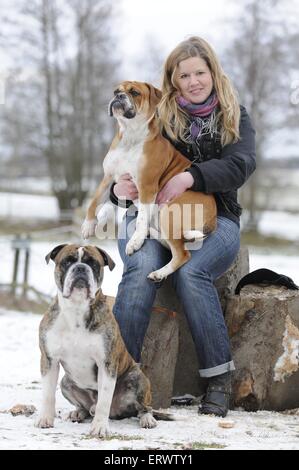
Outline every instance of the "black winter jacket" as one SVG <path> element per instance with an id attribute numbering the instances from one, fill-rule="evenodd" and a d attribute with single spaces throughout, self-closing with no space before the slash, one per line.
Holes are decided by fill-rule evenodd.
<path id="1" fill-rule="evenodd" d="M 190 172 L 195 180 L 191 190 L 214 194 L 217 205 L 217 212 L 219 216 L 227 217 L 239 225 L 239 220 L 242 210 L 237 200 L 237 190 L 244 184 L 256 167 L 255 154 L 255 131 L 252 126 L 251 122 L 245 107 L 240 106 L 241 113 L 240 122 L 240 140 L 235 143 L 229 144 L 223 147 L 221 145 L 219 136 L 204 135 L 197 146 L 180 141 L 173 141 L 164 133 L 164 137 L 168 139 L 172 144 L 179 151 L 192 162 L 191 167 L 186 170 Z M 114 194 L 112 185 L 110 193 L 110 198 L 113 203 L 117 204 L 121 203 Z M 126 207 L 130 207 L 131 201 L 127 201 Z"/>
<path id="2" fill-rule="evenodd" d="M 175 147 L 178 150 L 192 162 L 191 167 L 186 170 L 190 172 L 194 179 L 194 185 L 189 189 L 206 193 L 213 193 L 215 197 L 217 205 L 217 212 L 219 216 L 224 216 L 234 221 L 239 225 L 239 219 L 242 209 L 237 200 L 237 190 L 244 184 L 256 167 L 255 152 L 255 131 L 252 126 L 249 116 L 244 106 L 240 106 L 241 113 L 240 120 L 240 141 L 222 147 L 220 141 L 220 136 L 204 135 L 201 139 L 198 146 L 181 142 L 177 142 L 171 141 L 167 135 L 164 135 Z"/>

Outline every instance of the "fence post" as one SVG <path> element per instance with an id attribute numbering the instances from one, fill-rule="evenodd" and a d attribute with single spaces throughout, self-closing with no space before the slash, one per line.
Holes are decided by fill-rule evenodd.
<path id="1" fill-rule="evenodd" d="M 12 248 L 15 252 L 14 259 L 13 275 L 11 289 L 12 295 L 15 297 L 18 283 L 18 277 L 20 261 L 20 253 L 24 250 L 25 254 L 24 267 L 23 281 L 22 285 L 23 289 L 23 295 L 25 296 L 27 292 L 28 288 L 28 274 L 29 270 L 30 250 L 30 237 L 26 236 L 21 238 L 18 234 L 12 241 Z"/>
<path id="2" fill-rule="evenodd" d="M 25 247 L 25 252 L 24 269 L 23 288 L 23 295 L 26 296 L 28 288 L 28 274 L 29 270 L 30 252 L 30 239 L 28 236 L 26 240 L 27 245 Z"/>
<path id="3" fill-rule="evenodd" d="M 14 259 L 13 275 L 12 282 L 12 287 L 11 291 L 13 296 L 15 296 L 16 292 L 17 278 L 18 278 L 20 250 L 19 243 L 20 237 L 21 236 L 17 235 L 12 242 L 12 248 L 15 250 Z"/>

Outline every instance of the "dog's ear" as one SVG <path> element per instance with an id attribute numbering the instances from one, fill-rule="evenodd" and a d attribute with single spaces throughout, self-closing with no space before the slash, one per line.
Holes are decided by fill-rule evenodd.
<path id="1" fill-rule="evenodd" d="M 160 101 L 162 97 L 162 92 L 158 89 L 152 85 L 147 83 L 146 84 L 150 91 L 150 100 L 153 105 L 157 105 Z"/>
<path id="2" fill-rule="evenodd" d="M 162 91 L 156 88 L 156 87 L 152 87 L 154 88 L 154 92 L 159 101 L 161 100 L 162 96 Z"/>
<path id="3" fill-rule="evenodd" d="M 107 253 L 102 249 L 96 246 L 93 248 L 96 248 L 99 252 L 103 258 L 104 260 L 105 265 L 109 265 L 108 266 L 111 272 L 113 270 L 115 266 L 115 262 L 112 259 L 108 253 Z"/>
<path id="4" fill-rule="evenodd" d="M 47 263 L 48 264 L 51 258 L 54 262 L 54 260 L 57 255 L 67 244 L 62 244 L 57 246 L 53 249 L 53 250 L 46 255 L 45 259 Z"/>

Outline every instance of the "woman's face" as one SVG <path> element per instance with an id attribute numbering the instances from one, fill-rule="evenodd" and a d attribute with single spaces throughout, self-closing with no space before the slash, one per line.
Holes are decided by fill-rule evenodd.
<path id="1" fill-rule="evenodd" d="M 179 88 L 181 95 L 187 100 L 195 104 L 199 104 L 204 102 L 208 98 L 212 91 L 213 87 L 213 82 L 210 70 L 205 60 L 199 57 L 191 57 L 185 60 L 184 60 L 179 63 L 176 75 L 176 82 Z"/>

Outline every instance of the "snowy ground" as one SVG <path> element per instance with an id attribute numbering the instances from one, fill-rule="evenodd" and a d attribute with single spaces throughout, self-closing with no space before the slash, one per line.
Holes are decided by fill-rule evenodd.
<path id="1" fill-rule="evenodd" d="M 1 192 L 0 195 L 0 218 L 24 219 L 30 219 L 33 217 L 37 217 L 42 220 L 44 219 L 51 220 L 58 220 L 59 216 L 59 210 L 57 200 L 52 196 L 46 196 L 23 194 L 18 194 Z"/>
<path id="2" fill-rule="evenodd" d="M 68 412 L 72 407 L 62 396 L 59 389 L 57 395 L 58 416 L 55 428 L 50 430 L 39 430 L 34 427 L 35 414 L 30 417 L 18 416 L 14 417 L 6 411 L 17 404 L 33 405 L 38 409 L 41 397 L 41 390 L 39 369 L 38 328 L 40 317 L 29 313 L 10 312 L 0 308 L 0 449 L 104 449 L 108 450 L 121 449 L 154 449 L 211 448 L 238 449 L 299 449 L 299 417 L 270 412 L 249 413 L 241 411 L 230 411 L 227 419 L 233 420 L 234 428 L 226 429 L 219 427 L 220 419 L 213 417 L 198 417 L 196 407 L 171 408 L 171 412 L 176 416 L 176 422 L 159 422 L 158 428 L 151 430 L 139 429 L 137 420 L 131 419 L 111 423 L 112 439 L 103 441 L 89 438 L 88 434 L 89 424 L 74 424 L 65 420 Z M 32 248 L 32 262 L 30 270 L 30 283 L 45 293 L 54 295 L 55 289 L 52 272 L 54 267 L 53 263 L 46 265 L 43 257 L 54 247 L 53 242 L 35 242 Z M 251 270 L 261 267 L 267 267 L 291 276 L 299 284 L 299 256 L 286 256 L 253 250 L 250 258 Z M 122 265 L 114 242 L 107 241 L 101 244 L 116 261 L 116 268 L 112 273 L 107 269 L 104 280 L 103 289 L 106 294 L 115 295 L 117 286 L 121 276 Z M 3 251 L 3 268 L 0 272 L 0 282 L 10 282 L 13 254 L 8 243 Z"/>
<path id="3" fill-rule="evenodd" d="M 42 430 L 34 427 L 37 412 L 30 416 L 13 416 L 7 411 L 16 404 L 34 405 L 38 409 L 41 399 L 41 388 L 39 370 L 38 325 L 41 317 L 28 313 L 10 312 L 0 309 L 0 368 L 1 372 L 0 385 L 0 449 L 104 449 L 109 450 L 124 449 L 194 449 L 198 448 L 235 449 L 299 449 L 299 417 L 264 411 L 253 413 L 232 410 L 224 420 L 215 417 L 198 415 L 196 407 L 172 407 L 168 410 L 174 414 L 176 421 L 170 422 L 159 422 L 157 428 L 149 430 L 139 428 L 137 420 L 132 418 L 119 421 L 110 421 L 112 436 L 108 441 L 88 437 L 90 423 L 76 424 L 66 421 L 66 416 L 72 407 L 62 396 L 58 388 L 57 393 L 57 417 L 55 428 Z M 233 427 L 228 429 L 220 427 L 219 422 L 233 421 Z"/>
<path id="4" fill-rule="evenodd" d="M 112 438 L 108 440 L 91 439 L 88 435 L 89 423 L 74 424 L 65 420 L 66 415 L 73 408 L 62 396 L 58 388 L 57 395 L 57 416 L 55 429 L 41 430 L 34 427 L 36 413 L 30 417 L 20 416 L 13 417 L 7 410 L 18 404 L 34 405 L 38 409 L 41 399 L 41 389 L 39 367 L 38 328 L 40 317 L 31 313 L 13 312 L 0 308 L 0 449 L 184 449 L 210 448 L 239 449 L 299 449 L 299 415 L 295 416 L 269 412 L 250 413 L 241 411 L 230 411 L 226 420 L 233 420 L 233 428 L 226 429 L 219 426 L 222 420 L 215 417 L 198 416 L 196 407 L 171 408 L 171 412 L 175 415 L 176 422 L 159 422 L 158 427 L 152 430 L 139 429 L 136 418 L 111 422 Z M 31 257 L 29 275 L 29 283 L 41 291 L 53 296 L 56 291 L 53 278 L 53 263 L 46 265 L 44 257 L 55 245 L 63 241 L 54 242 L 42 241 L 34 241 L 31 246 Z M 299 284 L 299 254 L 286 254 L 250 247 L 250 270 L 265 267 L 290 276 Z M 299 239 L 299 225 L 297 216 L 275 213 L 265 213 L 261 225 L 263 233 L 289 238 L 295 241 Z M 7 195 L 0 194 L 0 215 L 15 215 L 27 217 L 35 211 L 33 195 L 26 198 L 15 195 L 14 199 Z M 116 260 L 116 268 L 112 273 L 107 268 L 104 280 L 103 289 L 106 294 L 115 295 L 122 271 L 122 267 L 115 241 L 98 242 Z M 1 265 L 0 274 L 0 283 L 9 283 L 12 278 L 13 254 L 10 237 L 0 238 Z M 55 218 L 57 208 L 52 204 L 53 199 L 41 198 L 35 209 L 44 218 Z"/>

